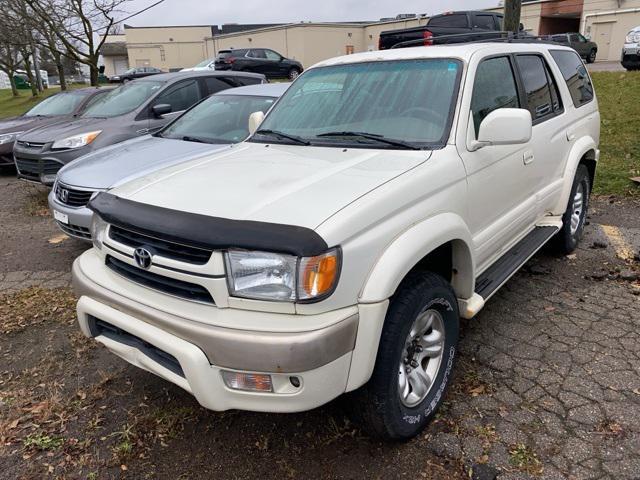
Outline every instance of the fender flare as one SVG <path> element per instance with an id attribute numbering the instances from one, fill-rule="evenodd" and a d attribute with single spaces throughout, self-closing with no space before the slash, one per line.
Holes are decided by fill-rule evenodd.
<path id="1" fill-rule="evenodd" d="M 378 259 L 368 275 L 360 294 L 359 303 L 372 303 L 382 301 L 393 295 L 402 280 L 417 263 L 428 254 L 448 242 L 453 242 L 453 269 L 456 273 L 452 275 L 452 285 L 458 298 L 469 298 L 474 294 L 475 274 L 475 259 L 471 249 L 472 241 L 471 234 L 464 220 L 458 215 L 454 213 L 441 213 L 414 224 L 393 239 Z"/>
<path id="2" fill-rule="evenodd" d="M 586 153 L 590 151 L 595 151 L 595 160 L 598 161 L 599 151 L 596 142 L 591 136 L 585 136 L 576 141 L 572 147 L 567 157 L 567 161 L 563 175 L 564 181 L 561 194 L 559 198 L 559 202 L 554 211 L 562 213 L 566 210 L 574 179 L 578 166 Z"/>

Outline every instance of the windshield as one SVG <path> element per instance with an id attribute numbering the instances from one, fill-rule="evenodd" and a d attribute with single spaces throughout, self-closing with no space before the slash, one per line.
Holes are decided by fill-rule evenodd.
<path id="1" fill-rule="evenodd" d="M 251 113 L 258 111 L 266 112 L 276 100 L 271 97 L 265 97 L 233 95 L 214 95 L 193 108 L 163 130 L 159 136 L 174 139 L 184 139 L 209 143 L 236 143 L 242 141 L 249 135 L 248 128 L 248 120 Z"/>
<path id="2" fill-rule="evenodd" d="M 208 59 L 197 64 L 194 68 L 196 68 L 207 67 L 211 61 L 212 60 Z"/>
<path id="3" fill-rule="evenodd" d="M 85 97 L 79 94 L 65 93 L 59 93 L 44 100 L 25 113 L 25 116 L 46 116 L 65 115 L 73 113 L 83 100 Z"/>
<path id="4" fill-rule="evenodd" d="M 448 136 L 462 64 L 454 59 L 427 59 L 425 60 L 381 61 L 322 67 L 307 71 L 289 88 L 252 137 L 252 141 L 286 143 L 307 143 L 317 145 L 345 145 L 373 148 L 420 148 L 444 144 Z"/>
<path id="5" fill-rule="evenodd" d="M 82 116 L 85 117 L 113 117 L 127 113 L 135 109 L 148 99 L 157 93 L 163 85 L 163 82 L 145 81 L 136 80 L 117 88 L 103 96 L 89 107 L 87 109 Z"/>

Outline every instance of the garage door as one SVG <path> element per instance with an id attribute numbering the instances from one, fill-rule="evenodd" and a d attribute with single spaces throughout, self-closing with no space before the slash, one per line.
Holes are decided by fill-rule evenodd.
<path id="1" fill-rule="evenodd" d="M 121 74 L 128 70 L 128 60 L 125 58 L 121 59 L 115 59 L 114 64 L 115 74 Z"/>

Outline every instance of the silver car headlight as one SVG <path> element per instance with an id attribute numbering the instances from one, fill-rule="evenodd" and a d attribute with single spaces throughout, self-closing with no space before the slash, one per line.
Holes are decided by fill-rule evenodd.
<path id="1" fill-rule="evenodd" d="M 24 132 L 11 132 L 13 133 L 4 134 L 0 135 L 0 145 L 1 145 L 14 142 L 19 135 Z"/>
<path id="2" fill-rule="evenodd" d="M 294 302 L 298 301 L 305 302 L 317 301 L 331 294 L 335 288 L 339 276 L 341 264 L 341 251 L 336 247 L 321 255 L 310 257 L 301 257 L 262 251 L 230 250 L 225 255 L 228 284 L 231 296 L 263 300 Z"/>
<path id="3" fill-rule="evenodd" d="M 53 144 L 51 148 L 54 149 L 70 149 L 79 148 L 92 143 L 101 132 L 101 130 L 84 133 L 56 141 Z"/>
<path id="4" fill-rule="evenodd" d="M 92 222 L 90 230 L 93 244 L 96 249 L 101 250 L 108 226 L 108 223 L 103 220 L 97 213 L 94 213 L 92 217 Z"/>
<path id="5" fill-rule="evenodd" d="M 640 43 L 640 32 L 633 32 L 633 31 L 628 33 L 625 39 L 625 43 Z"/>

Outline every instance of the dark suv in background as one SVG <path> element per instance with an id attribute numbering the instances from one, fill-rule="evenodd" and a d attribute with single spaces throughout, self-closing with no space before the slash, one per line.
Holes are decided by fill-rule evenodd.
<path id="1" fill-rule="evenodd" d="M 98 99 L 73 121 L 63 122 L 30 131 L 18 136 L 13 150 L 19 178 L 52 185 L 60 168 L 73 160 L 98 149 L 159 130 L 172 120 L 207 96 L 229 88 L 265 83 L 265 76 L 252 73 L 203 71 L 167 73 L 135 80 L 115 89 Z"/>
<path id="2" fill-rule="evenodd" d="M 269 78 L 287 78 L 293 81 L 303 71 L 303 67 L 301 63 L 295 60 L 286 58 L 273 50 L 264 48 L 251 48 L 249 49 L 242 49 L 220 50 L 215 61 L 215 69 L 253 72 L 262 74 Z"/>
<path id="3" fill-rule="evenodd" d="M 130 69 L 119 75 L 115 75 L 109 78 L 109 82 L 114 83 L 125 83 L 132 80 L 158 74 L 164 73 L 163 71 L 157 68 L 153 67 L 135 67 Z"/>
<path id="4" fill-rule="evenodd" d="M 579 33 L 567 33 L 563 34 L 557 34 L 551 35 L 550 40 L 557 43 L 573 48 L 587 63 L 591 63 L 595 62 L 597 53 L 597 45 L 595 42 L 591 41 Z"/>

